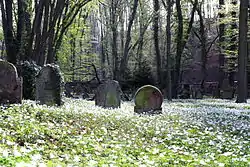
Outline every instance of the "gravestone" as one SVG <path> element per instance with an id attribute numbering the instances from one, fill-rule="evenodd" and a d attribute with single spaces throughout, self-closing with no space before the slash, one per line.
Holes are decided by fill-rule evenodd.
<path id="1" fill-rule="evenodd" d="M 62 103 L 62 101 L 61 96 L 62 98 L 61 89 L 62 77 L 58 66 L 53 64 L 48 64 L 42 68 L 36 77 L 36 101 L 39 101 L 40 104 L 52 105 L 56 105 L 60 106 Z"/>
<path id="2" fill-rule="evenodd" d="M 150 85 L 145 85 L 138 89 L 136 93 L 135 94 L 135 99 L 134 97 L 135 103 L 134 112 L 139 114 L 143 113 L 148 114 L 156 114 L 161 113 L 162 109 L 161 107 L 163 100 L 163 96 L 160 90 L 154 86 Z"/>
<path id="3" fill-rule="evenodd" d="M 0 61 L 0 104 L 6 104 L 21 103 L 22 101 L 22 78 L 18 78 L 18 76 L 16 67 L 12 64 L 8 62 L 1 60 Z"/>
<path id="4" fill-rule="evenodd" d="M 231 85 L 230 87 L 229 80 L 227 78 L 223 80 L 222 86 L 222 90 L 221 94 L 223 99 L 233 99 L 234 97 L 234 89 Z"/>
<path id="5" fill-rule="evenodd" d="M 119 108 L 121 104 L 121 90 L 120 86 L 118 82 L 114 80 L 108 80 L 106 81 L 98 86 L 98 87 L 95 94 L 95 104 L 96 106 L 100 106 L 106 108 Z"/>

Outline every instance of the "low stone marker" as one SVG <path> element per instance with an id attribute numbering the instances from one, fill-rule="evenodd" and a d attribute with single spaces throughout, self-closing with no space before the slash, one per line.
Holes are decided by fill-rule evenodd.
<path id="1" fill-rule="evenodd" d="M 100 106 L 106 108 L 119 108 L 121 104 L 121 90 L 120 86 L 118 82 L 114 80 L 108 80 L 106 81 L 98 86 L 98 87 L 95 94 L 95 104 L 96 106 Z"/>
<path id="2" fill-rule="evenodd" d="M 135 103 L 134 112 L 139 114 L 143 113 L 148 114 L 158 114 L 162 112 L 162 110 L 161 106 L 163 102 L 163 96 L 160 90 L 154 86 L 150 85 L 145 85 L 138 89 L 136 93 L 135 94 L 135 99 L 134 97 Z"/>
<path id="3" fill-rule="evenodd" d="M 58 66 L 57 65 L 53 65 L 49 64 L 42 68 L 36 78 L 36 100 L 39 101 L 40 104 L 52 105 L 56 105 L 60 106 L 62 103 L 62 98 L 61 100 L 62 94 L 61 89 L 62 77 Z"/>
<path id="4" fill-rule="evenodd" d="M 0 61 L 0 104 L 5 104 L 22 103 L 22 78 L 18 78 L 17 70 L 15 66 L 12 64 L 8 62 L 1 60 Z"/>

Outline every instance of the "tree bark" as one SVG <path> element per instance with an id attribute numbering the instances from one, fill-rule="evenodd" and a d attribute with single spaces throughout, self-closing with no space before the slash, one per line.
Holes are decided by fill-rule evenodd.
<path id="1" fill-rule="evenodd" d="M 247 18 L 248 10 L 248 1 L 244 0 L 241 0 L 240 3 L 240 7 L 239 26 L 239 45 L 238 50 L 239 54 L 238 63 L 238 94 L 236 102 L 239 103 L 246 103 L 247 101 L 247 76 L 246 67 L 248 54 L 247 51 L 247 33 L 248 27 L 247 22 L 248 16 Z"/>
<path id="2" fill-rule="evenodd" d="M 113 79 L 116 80 L 119 74 L 118 69 L 118 56 L 117 39 L 118 35 L 117 24 L 117 11 L 118 1 L 120 0 L 112 0 L 111 3 L 111 23 L 112 39 L 112 50 L 113 66 Z"/>
<path id="3" fill-rule="evenodd" d="M 220 92 L 225 75 L 224 69 L 225 59 L 224 49 L 225 47 L 223 43 L 224 43 L 225 39 L 225 23 L 224 25 L 223 20 L 225 17 L 225 13 L 224 15 L 225 9 L 225 4 L 224 0 L 219 0 L 219 43 L 220 47 L 219 62 L 219 76 L 218 87 L 217 96 L 220 97 Z"/>
<path id="4" fill-rule="evenodd" d="M 171 60 L 170 62 L 171 55 L 170 57 L 171 53 L 171 21 L 172 5 L 172 0 L 168 0 L 167 3 L 167 23 L 166 27 L 167 45 L 166 55 L 167 61 L 167 80 L 168 78 L 167 83 L 167 99 L 171 101 L 172 101 L 172 86 L 171 82 L 172 84 L 171 71 Z"/>
<path id="5" fill-rule="evenodd" d="M 233 20 L 232 19 L 231 26 L 231 37 L 229 51 L 230 49 L 231 53 L 230 58 L 229 56 L 227 63 L 228 61 L 228 68 L 229 66 L 228 73 L 228 77 L 230 86 L 234 86 L 234 78 L 236 71 L 235 64 L 237 64 L 237 32 L 236 34 L 237 26 L 237 12 L 235 10 L 237 9 L 235 9 L 237 5 L 237 0 L 231 0 L 231 4 L 233 8 L 233 10 L 231 12 L 231 16 Z"/>
<path id="6" fill-rule="evenodd" d="M 133 3 L 132 12 L 129 18 L 128 28 L 127 29 L 126 38 L 123 54 L 123 56 L 121 60 L 120 67 L 120 74 L 122 78 L 126 70 L 128 62 L 130 48 L 131 38 L 131 33 L 132 27 L 136 14 L 138 4 L 138 0 L 134 0 Z"/>
<path id="7" fill-rule="evenodd" d="M 38 0 L 31 4 L 29 0 L 19 0 L 15 1 L 11 0 L 0 0 L 2 19 L 3 24 L 4 38 L 6 46 L 7 60 L 15 65 L 19 61 L 27 60 L 31 61 L 32 60 L 36 61 L 37 64 L 42 65 L 46 63 L 54 63 L 57 59 L 56 53 L 61 45 L 63 36 L 66 31 L 73 21 L 81 8 L 91 0 L 83 0 L 72 3 L 68 0 Z M 34 19 L 31 23 L 31 14 L 29 9 L 33 3 L 34 7 Z M 13 13 L 13 12 L 16 7 L 17 11 L 17 16 L 15 19 Z M 16 22 L 13 22 L 17 17 L 16 25 L 13 24 Z"/>
<path id="8" fill-rule="evenodd" d="M 201 5 L 197 8 L 197 12 L 199 16 L 200 30 L 200 34 L 201 50 L 201 59 L 202 61 L 201 70 L 203 74 L 203 76 L 201 82 L 201 90 L 204 91 L 204 85 L 207 75 L 207 68 L 206 70 L 207 59 L 206 42 L 207 40 L 206 39 L 205 28 L 202 14 L 201 7 L 203 5 L 199 4 Z"/>
<path id="9" fill-rule="evenodd" d="M 161 60 L 161 56 L 159 44 L 159 40 L 158 36 L 159 32 L 159 19 L 160 9 L 159 0 L 154 0 L 154 18 L 153 23 L 154 39 L 154 44 L 156 56 L 157 72 L 157 77 L 158 83 L 160 86 L 161 88 L 162 80 L 162 73 Z"/>
<path id="10" fill-rule="evenodd" d="M 13 8 L 13 0 L 0 0 L 1 10 L 3 27 L 4 37 L 6 49 L 7 59 L 9 62 L 14 64 L 14 66 L 17 62 L 17 42 L 14 36 L 13 31 L 14 33 L 13 22 L 13 12 L 12 14 Z"/>
<path id="11" fill-rule="evenodd" d="M 103 75 L 101 75 L 103 79 L 106 77 L 105 67 L 106 57 L 106 45 L 104 45 L 108 42 L 106 42 L 104 37 L 105 31 L 104 26 L 103 28 L 103 23 L 102 23 L 101 24 L 100 26 L 101 40 L 101 51 L 100 55 L 101 59 L 101 72 L 102 70 L 101 74 Z M 99 9 L 101 13 L 102 10 L 102 7 L 100 5 Z M 103 21 L 103 18 L 101 18 L 101 23 L 102 22 L 104 22 Z M 103 15 L 103 13 L 100 14 Z"/>
<path id="12" fill-rule="evenodd" d="M 185 46 L 190 34 L 194 20 L 194 14 L 196 10 L 198 4 L 198 0 L 195 0 L 194 4 L 193 2 L 193 8 L 191 13 L 191 17 L 189 23 L 187 33 L 186 32 L 184 39 L 183 36 L 183 20 L 182 11 L 181 7 L 180 0 L 176 0 L 176 6 L 178 23 L 177 38 L 176 59 L 175 57 L 175 68 L 173 82 L 173 89 L 172 94 L 173 98 L 177 98 L 178 88 L 178 86 L 180 78 L 181 57 Z"/>
<path id="13" fill-rule="evenodd" d="M 76 60 L 76 41 L 75 37 L 71 34 L 70 46 L 71 54 L 71 60 L 72 64 L 71 68 L 72 72 L 72 81 L 75 81 L 75 74 Z"/>

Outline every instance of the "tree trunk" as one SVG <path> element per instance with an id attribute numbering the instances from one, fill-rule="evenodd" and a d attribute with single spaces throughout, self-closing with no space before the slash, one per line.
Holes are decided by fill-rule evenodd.
<path id="1" fill-rule="evenodd" d="M 6 46 L 7 60 L 15 65 L 19 61 L 27 60 L 31 61 L 31 59 L 35 61 L 38 65 L 43 65 L 48 62 L 49 63 L 54 63 L 56 59 L 56 54 L 58 50 L 61 45 L 62 39 L 64 34 L 75 18 L 81 8 L 91 0 L 79 1 L 72 3 L 68 0 L 41 0 L 33 2 L 32 4 L 30 0 L 19 0 L 15 1 L 11 0 L 0 0 L 1 11 L 2 17 L 4 36 Z M 34 19 L 31 24 L 31 14 L 29 10 L 32 6 L 30 5 L 34 5 Z M 17 9 L 17 14 L 15 18 L 13 10 Z M 47 58 L 49 60 L 46 62 Z"/>
<path id="2" fill-rule="evenodd" d="M 71 60 L 72 64 L 71 68 L 72 72 L 72 81 L 75 81 L 75 70 L 76 64 L 75 66 L 76 60 L 76 40 L 72 34 L 71 35 L 70 45 L 71 53 Z"/>
<path id="3" fill-rule="evenodd" d="M 176 0 L 176 6 L 178 23 L 177 38 L 176 59 L 175 57 L 175 68 L 173 82 L 173 89 L 172 94 L 173 98 L 177 98 L 178 88 L 179 81 L 180 77 L 181 57 L 185 46 L 190 34 L 194 20 L 194 14 L 196 10 L 198 4 L 198 0 L 195 0 L 191 14 L 191 16 L 188 27 L 187 34 L 186 32 L 184 39 L 183 36 L 183 19 L 181 7 L 180 0 Z"/>
<path id="4" fill-rule="evenodd" d="M 112 39 L 112 49 L 113 65 L 113 79 L 115 79 L 116 80 L 119 74 L 118 69 L 118 56 L 117 39 L 118 35 L 117 24 L 117 10 L 118 0 L 112 0 L 111 5 L 111 23 Z"/>
<path id="5" fill-rule="evenodd" d="M 236 10 L 237 4 L 237 0 L 231 0 L 231 4 L 233 8 L 233 11 L 231 11 L 231 16 L 233 20 L 232 19 L 231 28 L 231 37 L 230 44 L 231 42 L 229 49 L 231 52 L 231 54 L 229 58 L 228 59 L 228 68 L 229 66 L 228 73 L 228 77 L 230 86 L 234 86 L 234 78 L 236 70 L 235 68 L 235 64 L 237 64 L 237 46 L 237 36 L 236 32 L 237 28 L 237 14 Z"/>
<path id="6" fill-rule="evenodd" d="M 121 40 L 120 45 L 120 51 L 121 55 L 124 55 L 124 51 L 125 43 L 124 44 L 125 36 L 124 38 L 125 34 L 125 27 L 124 29 L 125 22 L 125 18 L 124 18 L 126 14 L 125 7 L 126 9 L 126 5 L 123 5 L 122 10 L 120 16 L 120 42 Z"/>
<path id="7" fill-rule="evenodd" d="M 154 43 L 156 56 L 157 70 L 157 77 L 158 83 L 160 86 L 161 88 L 162 80 L 162 76 L 161 72 L 162 74 L 161 61 L 161 56 L 159 44 L 159 40 L 158 36 L 159 30 L 159 16 L 160 12 L 159 8 L 160 10 L 159 0 L 154 0 L 154 19 L 153 23 L 154 39 Z"/>
<path id="8" fill-rule="evenodd" d="M 224 0 L 219 0 L 219 43 L 220 47 L 219 64 L 219 74 L 218 89 L 217 96 L 220 97 L 220 91 L 222 86 L 222 82 L 223 82 L 225 76 L 224 71 L 225 58 L 224 49 L 225 47 L 223 43 L 224 43 L 225 39 L 224 34 L 225 36 L 225 24 L 223 23 L 225 16 L 224 11 L 225 13 L 225 4 Z"/>
<path id="9" fill-rule="evenodd" d="M 202 80 L 201 83 L 201 90 L 204 91 L 204 85 L 207 75 L 207 71 L 206 66 L 207 62 L 206 45 L 206 38 L 205 29 L 202 13 L 201 8 L 202 4 L 199 4 L 201 5 L 197 8 L 197 12 L 199 16 L 200 30 L 200 34 L 201 50 L 201 59 L 202 61 L 201 70 L 203 74 Z"/>
<path id="10" fill-rule="evenodd" d="M 167 61 L 167 80 L 168 78 L 167 83 L 167 99 L 171 101 L 172 101 L 172 86 L 171 82 L 172 84 L 171 73 L 171 60 L 170 62 L 171 55 L 170 57 L 171 51 L 171 21 L 172 5 L 172 0 L 168 0 L 167 3 L 167 23 L 166 27 L 167 45 L 166 55 Z"/>
<path id="11" fill-rule="evenodd" d="M 100 25 L 101 41 L 101 51 L 100 55 L 101 59 L 101 75 L 103 79 L 106 77 L 105 69 L 106 55 L 106 45 L 104 45 L 108 42 L 106 40 L 105 42 L 104 33 L 105 35 L 105 30 L 103 26 L 103 24 Z M 100 11 L 102 10 L 101 5 L 99 9 Z M 103 18 L 101 18 L 101 22 L 103 22 Z"/>
<path id="12" fill-rule="evenodd" d="M 181 59 L 183 43 L 183 20 L 182 11 L 181 7 L 180 0 L 176 0 L 176 4 L 177 16 L 178 22 L 177 39 L 176 57 L 175 60 L 175 68 L 174 83 L 173 88 L 174 86 L 173 93 L 173 98 L 177 98 L 178 90 L 177 92 L 178 88 L 180 73 Z"/>
<path id="13" fill-rule="evenodd" d="M 239 45 L 238 50 L 239 54 L 238 63 L 238 94 L 236 102 L 239 103 L 246 103 L 247 101 L 247 74 L 246 70 L 247 58 L 248 54 L 247 53 L 247 33 L 248 27 L 247 22 L 248 16 L 247 18 L 248 10 L 248 1 L 244 0 L 241 0 L 240 3 L 240 7 L 239 26 Z"/>
<path id="14" fill-rule="evenodd" d="M 123 54 L 123 56 L 121 60 L 120 69 L 120 74 L 122 78 L 126 70 L 128 62 L 130 47 L 131 39 L 131 35 L 132 27 L 136 14 L 138 4 L 138 0 L 134 0 L 133 5 L 132 12 L 129 18 L 128 28 L 127 29 L 126 38 Z"/>
<path id="15" fill-rule="evenodd" d="M 140 30 L 138 42 L 137 52 L 138 64 L 139 68 L 141 68 L 142 62 L 143 53 L 144 37 L 144 31 L 145 33 L 144 28 L 144 23 L 143 25 L 142 21 L 140 21 Z M 140 20 L 142 20 L 141 17 Z"/>
<path id="16" fill-rule="evenodd" d="M 7 61 L 14 64 L 14 66 L 17 62 L 17 42 L 14 36 L 13 31 L 14 33 L 13 24 L 13 0 L 5 0 L 5 2 L 2 1 L 4 0 L 0 0 L 1 9 L 2 19 L 3 29 L 5 42 L 7 58 Z"/>
<path id="17" fill-rule="evenodd" d="M 31 33 L 31 17 L 29 12 L 28 11 L 29 5 L 27 1 L 25 0 L 18 0 L 18 13 L 17 18 L 18 16 L 17 29 L 17 33 L 16 37 L 17 41 L 17 48 L 18 52 L 17 59 L 21 60 L 22 61 L 31 59 L 31 55 L 29 51 L 29 40 Z"/>

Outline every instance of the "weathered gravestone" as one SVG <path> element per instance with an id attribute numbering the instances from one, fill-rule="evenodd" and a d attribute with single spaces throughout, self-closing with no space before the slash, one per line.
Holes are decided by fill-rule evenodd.
<path id="1" fill-rule="evenodd" d="M 114 80 L 108 80 L 106 81 L 98 86 L 98 87 L 95 94 L 95 105 L 100 106 L 106 108 L 119 108 L 121 104 L 121 90 L 120 86 L 118 82 Z"/>
<path id="2" fill-rule="evenodd" d="M 21 103 L 22 101 L 22 78 L 18 78 L 18 76 L 16 68 L 14 65 L 8 62 L 1 60 L 0 61 L 0 104 L 17 103 Z"/>
<path id="3" fill-rule="evenodd" d="M 162 109 L 161 107 L 163 100 L 163 96 L 160 90 L 154 86 L 150 85 L 145 85 L 138 89 L 136 93 L 135 94 L 135 103 L 134 112 L 139 114 L 143 113 L 148 114 L 156 114 L 161 113 Z"/>
<path id="4" fill-rule="evenodd" d="M 61 97 L 62 97 L 61 93 L 61 89 L 62 77 L 58 66 L 56 65 L 54 65 L 48 64 L 41 69 L 36 78 L 36 100 L 40 102 L 40 104 L 52 105 L 56 105 L 60 106 L 62 104 L 62 100 Z"/>

